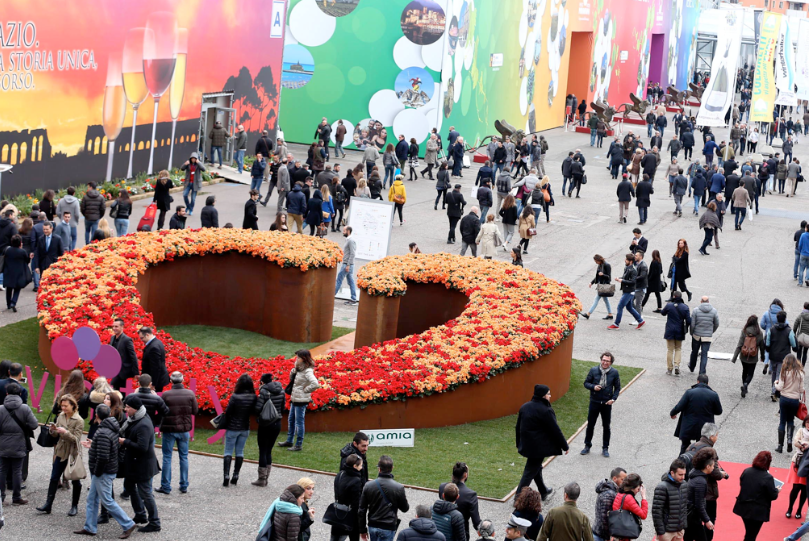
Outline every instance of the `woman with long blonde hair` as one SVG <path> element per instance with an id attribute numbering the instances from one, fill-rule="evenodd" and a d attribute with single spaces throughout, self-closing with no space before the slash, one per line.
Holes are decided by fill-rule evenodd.
<path id="1" fill-rule="evenodd" d="M 780 393 L 780 416 L 778 430 L 779 444 L 775 451 L 781 453 L 783 449 L 783 442 L 785 434 L 787 439 L 787 452 L 792 452 L 792 446 L 794 427 L 794 419 L 797 414 L 800 403 L 801 396 L 804 390 L 804 368 L 795 355 L 791 353 L 784 358 L 779 377 L 774 383 L 776 391 Z M 787 325 L 786 329 L 791 339 L 795 336 Z M 773 332 L 775 328 L 768 331 L 767 343 L 771 343 L 769 333 Z"/>

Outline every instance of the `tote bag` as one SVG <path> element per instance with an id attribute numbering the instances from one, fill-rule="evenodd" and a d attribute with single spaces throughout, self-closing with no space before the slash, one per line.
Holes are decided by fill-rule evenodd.
<path id="1" fill-rule="evenodd" d="M 65 479 L 72 481 L 76 481 L 87 478 L 86 470 L 83 463 L 81 451 L 77 442 L 76 444 L 76 452 L 68 457 L 68 463 L 65 470 Z"/>
<path id="2" fill-rule="evenodd" d="M 640 536 L 642 528 L 634 513 L 623 509 L 623 507 L 627 494 L 623 494 L 623 498 L 619 509 L 608 512 L 608 520 L 609 532 L 611 536 L 623 539 L 636 539 Z"/>

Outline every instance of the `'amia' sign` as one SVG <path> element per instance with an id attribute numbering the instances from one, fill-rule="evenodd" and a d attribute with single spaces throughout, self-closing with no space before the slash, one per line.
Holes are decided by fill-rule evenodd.
<path id="1" fill-rule="evenodd" d="M 414 447 L 414 441 L 415 433 L 414 429 L 384 429 L 380 430 L 361 430 L 369 436 L 369 446 L 380 447 L 386 446 L 391 447 Z"/>

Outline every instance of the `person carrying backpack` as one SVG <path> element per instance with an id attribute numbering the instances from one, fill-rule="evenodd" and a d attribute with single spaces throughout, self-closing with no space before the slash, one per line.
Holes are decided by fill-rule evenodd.
<path id="1" fill-rule="evenodd" d="M 258 424 L 257 441 L 259 449 L 258 479 L 250 484 L 260 487 L 267 487 L 272 464 L 272 451 L 281 430 L 281 416 L 284 410 L 285 398 L 283 386 L 278 382 L 273 380 L 272 373 L 264 373 L 260 378 L 261 385 L 255 407 Z"/>
<path id="2" fill-rule="evenodd" d="M 737 359 L 741 358 L 742 364 L 742 376 L 741 397 L 744 398 L 748 390 L 748 386 L 752 379 L 756 367 L 757 359 L 764 363 L 765 352 L 764 343 L 764 335 L 759 325 L 758 317 L 752 314 L 748 319 L 742 331 L 735 351 L 732 359 L 732 363 L 736 363 Z"/>

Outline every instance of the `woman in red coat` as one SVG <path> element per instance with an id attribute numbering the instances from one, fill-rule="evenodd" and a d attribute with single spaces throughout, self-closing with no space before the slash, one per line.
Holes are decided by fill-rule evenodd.
<path id="1" fill-rule="evenodd" d="M 612 509 L 617 510 L 622 508 L 631 512 L 638 518 L 639 522 L 646 519 L 648 514 L 648 503 L 646 497 L 646 490 L 641 478 L 638 474 L 633 473 L 628 475 L 619 489 L 613 503 Z M 641 496 L 641 503 L 639 506 L 635 497 L 639 492 Z M 614 541 L 626 541 L 623 539 L 614 537 Z"/>

